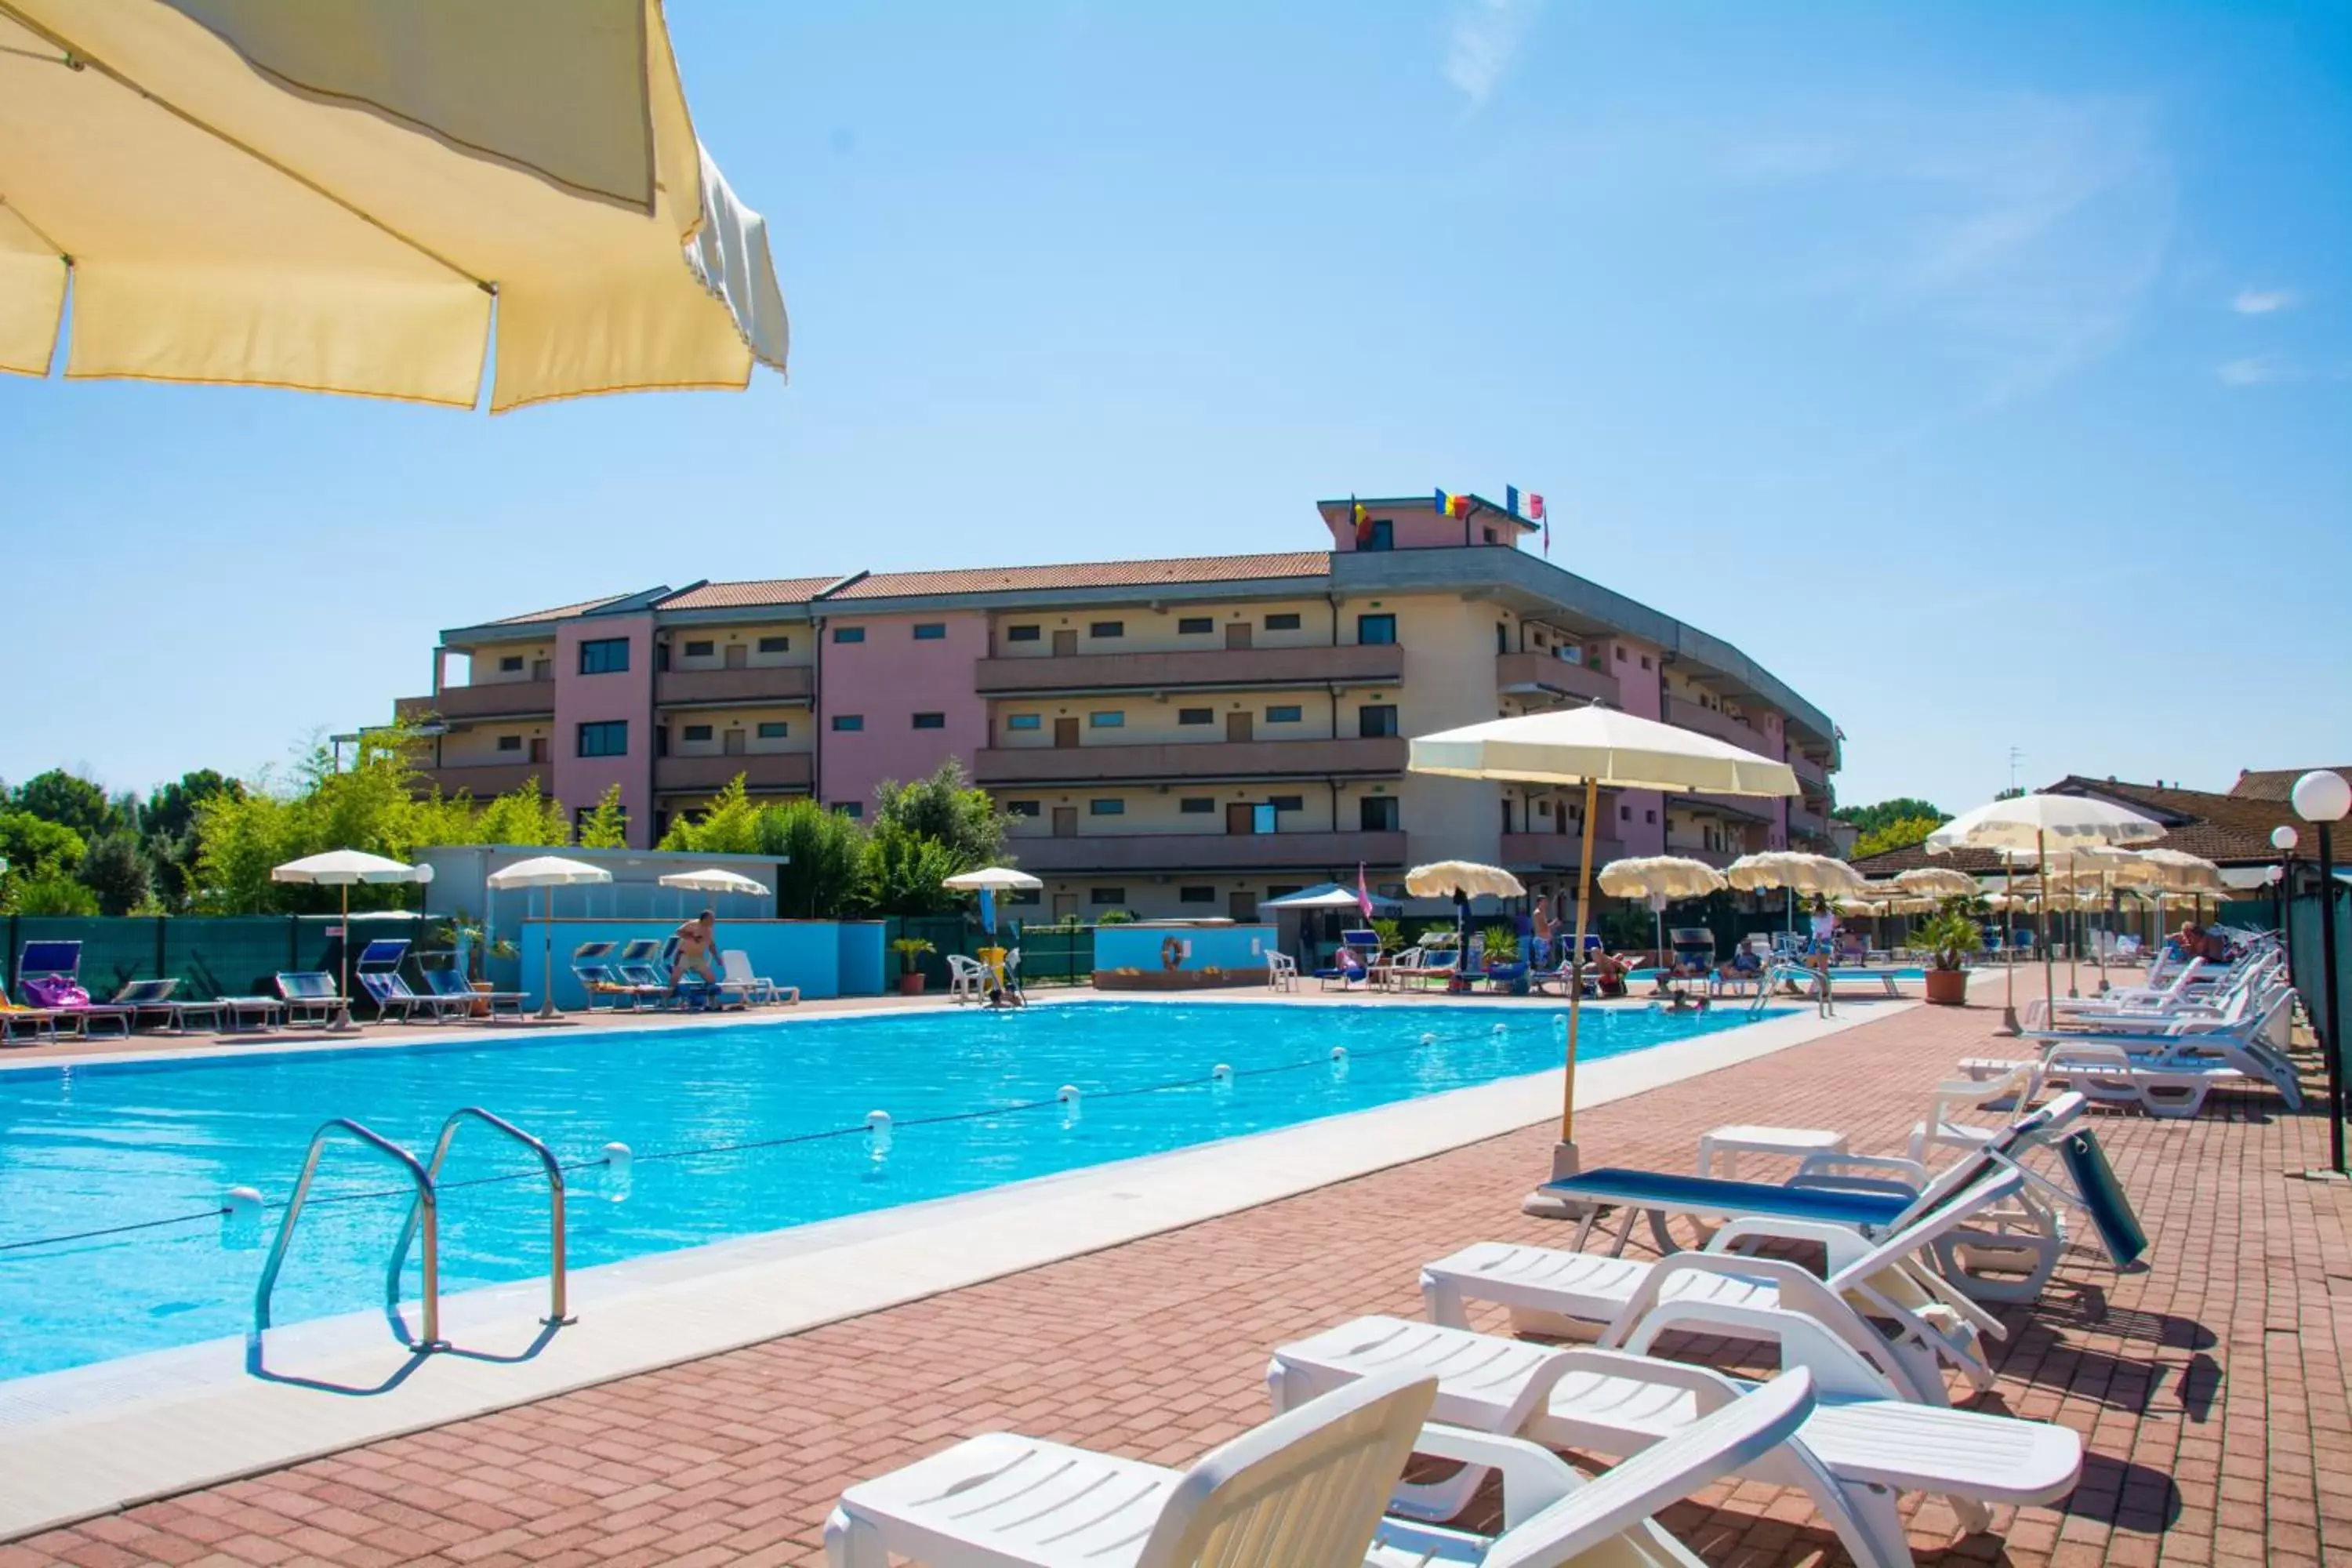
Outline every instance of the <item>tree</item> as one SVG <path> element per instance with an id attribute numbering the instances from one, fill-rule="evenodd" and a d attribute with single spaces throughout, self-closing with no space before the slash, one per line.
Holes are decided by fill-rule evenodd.
<path id="1" fill-rule="evenodd" d="M 1850 858 L 1856 859 L 1921 843 L 1948 819 L 1938 816 L 1914 816 L 1895 819 L 1870 832 L 1860 835 L 1854 844 Z"/>
<path id="2" fill-rule="evenodd" d="M 0 810 L 0 860 L 5 860 L 8 869 L 0 875 L 0 907 L 22 912 L 47 912 L 25 909 L 19 901 L 27 887 L 58 881 L 72 882 L 87 853 L 86 842 L 74 830 L 26 811 Z"/>
<path id="3" fill-rule="evenodd" d="M 16 886 L 14 894 L 14 911 L 25 915 L 79 917 L 100 913 L 99 900 L 77 879 L 64 875 L 47 875 L 26 879 Z"/>
<path id="4" fill-rule="evenodd" d="M 1927 801 L 1912 797 L 1897 797 L 1864 806 L 1841 808 L 1836 815 L 1855 828 L 1857 834 L 1866 836 L 1878 831 L 1897 821 L 1914 818 L 1928 818 L 1935 826 L 1951 819 L 1950 816 Z"/>
<path id="5" fill-rule="evenodd" d="M 196 819 L 202 803 L 222 794 L 242 799 L 246 786 L 239 781 L 206 768 L 185 773 L 178 781 L 162 785 L 152 794 L 138 813 L 138 833 L 148 864 L 153 892 L 168 910 L 183 910 L 190 907 L 195 888 L 198 850 Z"/>
<path id="6" fill-rule="evenodd" d="M 877 838 L 887 830 L 902 830 L 943 845 L 956 863 L 949 875 L 1003 861 L 1009 819 L 985 790 L 971 786 L 960 761 L 950 757 L 926 779 L 903 784 L 891 780 L 878 786 L 873 829 Z"/>
<path id="7" fill-rule="evenodd" d="M 11 801 L 15 808 L 69 828 L 88 842 L 126 826 L 120 809 L 98 784 L 68 772 L 54 769 L 36 776 L 16 789 Z"/>
<path id="8" fill-rule="evenodd" d="M 616 784 L 607 788 L 597 803 L 581 821 L 577 832 L 577 843 L 583 848 L 622 848 L 626 847 L 627 818 L 621 804 L 621 786 Z"/>
<path id="9" fill-rule="evenodd" d="M 96 912 L 109 916 L 129 915 L 147 905 L 152 895 L 148 864 L 134 838 L 127 831 L 108 834 L 90 845 L 79 868 L 79 880 L 96 899 Z"/>
<path id="10" fill-rule="evenodd" d="M 745 775 L 740 773 L 714 796 L 698 817 L 690 818 L 682 813 L 670 826 L 657 847 L 664 849 L 714 854 L 755 854 L 760 852 L 759 808 L 748 797 Z"/>
<path id="11" fill-rule="evenodd" d="M 439 837 L 419 842 L 463 842 L 539 847 L 562 847 L 572 842 L 571 825 L 561 802 L 542 794 L 535 774 L 515 789 L 494 798 L 470 823 L 442 822 L 435 825 L 442 834 L 463 832 L 464 838 Z"/>
<path id="12" fill-rule="evenodd" d="M 961 863 L 957 850 L 946 843 L 898 824 L 887 822 L 877 826 L 867 843 L 858 896 L 861 906 L 874 914 L 902 916 L 939 914 L 952 911 L 960 895 L 943 886 L 945 879 L 971 867 Z"/>
<path id="13" fill-rule="evenodd" d="M 826 918 L 846 913 L 857 895 L 866 849 L 865 835 L 856 822 L 807 798 L 796 798 L 764 807 L 758 816 L 756 853 L 781 860 L 776 871 L 779 914 L 795 918 Z"/>

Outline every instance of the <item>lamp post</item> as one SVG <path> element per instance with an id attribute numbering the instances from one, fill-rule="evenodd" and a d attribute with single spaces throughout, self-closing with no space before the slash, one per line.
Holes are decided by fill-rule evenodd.
<path id="1" fill-rule="evenodd" d="M 2352 783 L 2331 770 L 2315 770 L 2302 776 L 2294 786 L 2291 798 L 2297 816 L 2317 826 L 2321 894 L 2320 963 L 2322 968 L 2325 1020 L 2321 1037 L 2328 1072 L 2331 1173 L 2339 1177 L 2347 1175 L 2345 1129 L 2346 1105 L 2342 1052 L 2338 1034 L 2337 961 L 2336 952 L 2334 871 L 2330 826 L 2352 811 Z"/>
<path id="2" fill-rule="evenodd" d="M 2294 979 L 2292 910 L 2294 893 L 2293 878 L 2294 852 L 2299 843 L 2299 836 L 2293 825 L 2281 825 L 2270 836 L 2271 844 L 2281 852 L 2281 934 L 2287 959 L 2290 982 Z"/>

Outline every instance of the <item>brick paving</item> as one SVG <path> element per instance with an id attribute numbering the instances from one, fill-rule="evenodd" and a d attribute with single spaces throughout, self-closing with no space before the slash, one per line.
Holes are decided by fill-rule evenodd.
<path id="1" fill-rule="evenodd" d="M 1009 1427 L 1179 1465 L 1265 1415 L 1265 1352 L 1276 1342 L 1365 1311 L 1418 1314 L 1417 1265 L 1479 1237 L 1560 1243 L 1563 1228 L 1519 1215 L 1516 1202 L 1546 1158 L 1549 1130 L 1538 1128 L 1181 1230 L 742 1350 L 353 1450 L 0 1546 L 0 1568 L 137 1563 L 819 1563 L 823 1518 L 844 1486 L 982 1429 Z M 2344 1358 L 2352 1326 L 2347 1188 L 2300 1179 L 2326 1157 L 2325 1122 L 2252 1091 L 2215 1099 L 2191 1124 L 2103 1115 L 2097 1128 L 2155 1242 L 2151 1270 L 2121 1278 L 2077 1249 L 2039 1305 L 2007 1309 L 1999 1386 L 1979 1406 L 2062 1423 L 2084 1434 L 2090 1451 L 2080 1487 L 2060 1506 L 1998 1511 L 1991 1532 L 1958 1539 L 1948 1506 L 1929 1499 L 1909 1515 L 1922 1563 L 2298 1565 L 2352 1561 L 2352 1434 Z M 1733 1121 L 1847 1128 L 1860 1151 L 1898 1151 L 1931 1086 L 1960 1056 L 1996 1053 L 1997 1007 L 1919 1010 L 1598 1110 L 1580 1121 L 1587 1161 L 1687 1168 L 1702 1131 Z M 1801 1495 L 1747 1482 L 1717 1488 L 1661 1518 L 1709 1562 L 1758 1567 L 1845 1562 Z"/>

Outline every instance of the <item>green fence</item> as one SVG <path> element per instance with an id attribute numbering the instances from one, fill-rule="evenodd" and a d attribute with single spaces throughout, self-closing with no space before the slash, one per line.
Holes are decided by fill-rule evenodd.
<path id="1" fill-rule="evenodd" d="M 339 971 L 341 960 L 339 918 L 278 916 L 225 917 L 77 917 L 0 916 L 0 953 L 10 986 L 17 982 L 19 959 L 26 942 L 70 940 L 80 943 L 79 981 L 94 998 L 104 999 L 131 979 L 178 978 L 183 998 L 207 999 L 222 995 L 275 994 L 272 978 L 278 971 Z M 353 918 L 356 938 L 418 939 L 432 929 L 430 923 Z"/>
<path id="2" fill-rule="evenodd" d="M 1022 925 L 1016 936 L 1012 920 L 1001 920 L 999 937 L 990 939 L 974 920 L 962 914 L 917 917 L 891 917 L 885 921 L 886 969 L 893 985 L 901 971 L 902 958 L 887 944 L 907 937 L 931 942 L 932 951 L 918 955 L 916 966 L 929 991 L 944 990 L 950 980 L 948 954 L 976 957 L 981 948 L 998 941 L 1022 949 L 1020 977 L 1024 984 L 1090 984 L 1093 971 L 1093 927 Z"/>

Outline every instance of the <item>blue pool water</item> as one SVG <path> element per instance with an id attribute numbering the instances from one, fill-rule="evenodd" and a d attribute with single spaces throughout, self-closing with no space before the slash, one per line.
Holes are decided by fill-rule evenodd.
<path id="1" fill-rule="evenodd" d="M 327 1117 L 350 1115 L 426 1157 L 442 1119 L 457 1106 L 480 1105 L 531 1131 L 571 1163 L 570 1254 L 575 1268 L 809 1223 L 1256 1131 L 1559 1065 L 1555 1011 L 1452 1005 L 1338 1008 L 1105 1002 L 1031 1009 L 756 1023 L 694 1031 L 541 1035 L 444 1045 L 164 1062 L 102 1061 L 0 1072 L 0 1379 L 246 1332 L 260 1265 L 313 1130 Z M 276 1294 L 277 1323 L 363 1310 L 380 1300 L 383 1264 L 409 1205 L 395 1173 L 345 1146 L 329 1151 Z M 478 1126 L 461 1131 L 443 1176 L 441 1268 L 445 1292 L 530 1278 L 546 1269 L 546 1190 L 522 1150 Z M 1675 1017 L 1641 1010 L 1587 1014 L 1580 1056 L 1589 1061 L 1746 1024 L 1745 1009 Z M 215 1213 L 233 1186 L 257 1187 L 268 1204 L 258 1227 L 226 1228 Z M 897 1120 L 890 1152 L 877 1161 L 862 1123 L 877 1108 Z M 636 1155 L 625 1187 L 598 1158 L 617 1140 Z M 1085 1094 L 1074 1124 L 1054 1100 L 1066 1083 Z M 1203 1081 L 1220 1063 L 1235 1069 L 1230 1086 Z M 1328 1060 L 1335 1045 L 1350 1052 L 1343 1075 Z M 465 1183 L 530 1170 L 529 1179 Z"/>

